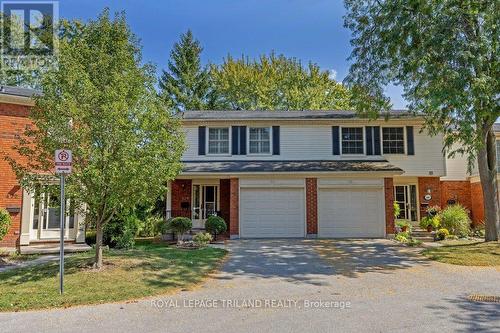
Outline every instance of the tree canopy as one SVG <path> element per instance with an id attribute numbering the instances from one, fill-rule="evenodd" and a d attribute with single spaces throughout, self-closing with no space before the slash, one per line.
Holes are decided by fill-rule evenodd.
<path id="1" fill-rule="evenodd" d="M 174 44 L 168 64 L 168 71 L 163 71 L 160 81 L 161 94 L 168 106 L 174 107 L 177 111 L 188 110 L 201 110 L 207 108 L 207 100 L 210 89 L 210 79 L 207 68 L 201 66 L 200 55 L 203 49 L 200 44 L 193 36 L 191 30 L 181 35 L 180 41 Z"/>
<path id="2" fill-rule="evenodd" d="M 348 90 L 341 84 L 330 78 L 330 73 L 320 69 L 318 65 L 309 62 L 305 68 L 298 59 L 272 54 L 268 56 L 264 55 L 257 60 L 250 60 L 246 58 L 234 59 L 229 55 L 220 66 L 212 65 L 210 72 L 213 80 L 214 98 L 212 103 L 217 109 L 238 110 L 302 110 L 309 109 L 314 110 L 349 109 L 349 99 L 350 95 Z"/>
<path id="3" fill-rule="evenodd" d="M 353 105 L 358 112 L 374 117 L 391 107 L 389 100 L 383 93 L 384 86 L 390 83 L 402 85 L 411 110 L 425 116 L 425 126 L 430 134 L 444 133 L 446 153 L 451 156 L 457 154 L 467 154 L 470 164 L 478 163 L 485 201 L 487 240 L 497 239 L 500 227 L 497 196 L 495 139 L 492 127 L 500 115 L 498 100 L 499 93 L 498 30 L 500 3 L 496 1 L 468 0 L 464 1 L 444 0 L 430 0 L 403 2 L 395 0 L 345 0 L 346 9 L 345 26 L 351 29 L 353 50 L 350 59 L 354 61 L 345 81 L 352 91 Z"/>
<path id="4" fill-rule="evenodd" d="M 120 211 L 130 209 L 139 204 L 154 200 L 166 191 L 167 181 L 173 179 L 181 169 L 179 161 L 184 149 L 183 136 L 178 123 L 165 108 L 155 89 L 155 71 L 150 65 L 141 65 L 141 50 L 136 38 L 127 25 L 123 13 L 111 18 L 107 9 L 98 18 L 84 24 L 77 21 L 63 22 L 61 35 L 58 67 L 43 75 L 41 84 L 43 95 L 36 97 L 36 105 L 30 114 L 34 124 L 18 147 L 18 152 L 29 160 L 28 164 L 19 164 L 18 160 L 10 160 L 26 186 L 33 186 L 39 178 L 31 172 L 51 174 L 53 150 L 61 148 L 70 149 L 73 153 L 73 173 L 67 178 L 68 194 L 85 204 L 87 220 L 97 227 L 96 263 L 99 268 L 102 264 L 102 230 L 104 225 Z"/>

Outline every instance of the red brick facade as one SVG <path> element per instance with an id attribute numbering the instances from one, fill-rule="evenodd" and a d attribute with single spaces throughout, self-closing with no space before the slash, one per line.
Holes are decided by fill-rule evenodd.
<path id="1" fill-rule="evenodd" d="M 221 179 L 219 188 L 220 190 L 220 214 L 221 216 L 224 220 L 226 222 L 228 231 L 230 230 L 230 179 Z"/>
<path id="2" fill-rule="evenodd" d="M 420 217 L 426 216 L 427 207 L 434 206 L 441 206 L 441 183 L 439 177 L 418 177 L 418 189 L 420 205 Z M 430 200 L 425 199 L 426 194 L 432 195 Z"/>
<path id="3" fill-rule="evenodd" d="M 0 208 L 8 208 L 12 210 L 19 210 L 19 212 L 11 213 L 12 223 L 11 227 L 8 233 L 0 243 L 0 247 L 15 247 L 19 246 L 21 229 L 22 190 L 11 167 L 4 158 L 7 155 L 15 158 L 19 158 L 12 148 L 18 141 L 24 130 L 32 123 L 28 118 L 29 107 L 15 104 L 0 103 Z"/>
<path id="4" fill-rule="evenodd" d="M 191 218 L 191 213 L 192 205 L 191 201 L 192 195 L 192 180 L 177 179 L 171 182 L 171 193 L 172 203 L 171 208 L 172 212 L 172 216 L 176 217 L 179 216 Z"/>
<path id="5" fill-rule="evenodd" d="M 230 236 L 239 237 L 239 178 L 231 178 L 230 181 L 230 220 L 229 224 Z"/>
<path id="6" fill-rule="evenodd" d="M 307 230 L 307 234 L 317 234 L 318 230 L 318 214 L 317 191 L 317 178 L 306 178 L 306 216 Z"/>
<path id="7" fill-rule="evenodd" d="M 484 202 L 482 188 L 480 182 L 470 183 L 471 200 L 471 204 L 472 210 L 471 208 L 473 224 L 477 225 L 483 223 L 485 218 L 484 209 Z"/>
<path id="8" fill-rule="evenodd" d="M 441 181 L 441 205 L 442 209 L 451 203 L 459 203 L 470 211 L 472 217 L 472 206 L 471 189 L 471 185 L 470 181 Z"/>
<path id="9" fill-rule="evenodd" d="M 384 178 L 385 205 L 386 228 L 386 234 L 395 234 L 394 208 L 394 187 L 392 178 Z"/>

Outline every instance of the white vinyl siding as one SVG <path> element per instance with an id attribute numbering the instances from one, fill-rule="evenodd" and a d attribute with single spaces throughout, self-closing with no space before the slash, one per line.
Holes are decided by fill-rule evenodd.
<path id="1" fill-rule="evenodd" d="M 229 154 L 229 128 L 225 127 L 221 128 L 208 128 L 208 154 Z"/>
<path id="2" fill-rule="evenodd" d="M 335 160 L 352 159 L 352 156 L 332 155 L 332 125 L 338 125 L 344 127 L 360 127 L 360 121 L 347 121 L 338 124 L 334 121 L 317 123 L 313 121 L 293 122 L 277 121 L 273 122 L 239 121 L 229 123 L 225 122 L 201 123 L 191 124 L 186 122 L 184 126 L 186 137 L 187 148 L 182 159 L 187 161 L 196 160 L 247 160 L 251 161 L 256 159 L 263 160 Z M 262 155 L 257 157 L 251 154 L 245 155 L 198 155 L 198 126 L 210 126 L 214 127 L 231 126 L 269 127 L 275 125 L 280 126 L 280 155 Z M 408 125 L 414 125 L 414 133 L 415 155 L 395 154 L 378 156 L 374 155 L 358 155 L 355 159 L 366 160 L 386 160 L 405 171 L 404 176 L 445 176 L 445 159 L 442 153 L 443 141 L 443 135 L 429 136 L 425 132 L 420 133 L 421 126 L 416 123 L 405 121 L 388 120 L 390 122 L 380 121 L 365 122 L 362 126 L 377 126 L 402 127 Z"/>

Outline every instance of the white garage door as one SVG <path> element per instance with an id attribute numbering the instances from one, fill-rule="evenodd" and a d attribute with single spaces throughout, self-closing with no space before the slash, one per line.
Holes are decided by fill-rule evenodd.
<path id="1" fill-rule="evenodd" d="M 305 227 L 304 200 L 304 190 L 299 188 L 242 188 L 240 191 L 240 227 L 241 237 L 252 238 L 269 238 L 292 237 L 304 237 Z"/>
<path id="2" fill-rule="evenodd" d="M 384 197 L 382 189 L 364 188 L 332 188 L 332 189 L 319 189 L 318 207 L 319 219 L 318 223 L 319 233 L 319 237 L 332 238 L 373 237 L 384 237 L 385 233 L 384 212 Z"/>

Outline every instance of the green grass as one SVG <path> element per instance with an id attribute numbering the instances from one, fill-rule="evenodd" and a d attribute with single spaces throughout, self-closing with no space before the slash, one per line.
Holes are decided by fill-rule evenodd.
<path id="1" fill-rule="evenodd" d="M 0 274 L 0 311 L 13 311 L 60 307 L 67 307 L 77 305 L 122 301 L 171 292 L 180 288 L 189 288 L 202 281 L 207 274 L 216 269 L 226 254 L 226 250 L 211 248 L 206 248 L 194 250 L 183 250 L 161 244 L 155 244 L 150 241 L 139 241 L 133 250 L 111 250 L 104 255 L 104 268 L 98 271 L 91 268 L 93 252 L 76 254 L 68 257 L 65 263 L 65 293 L 61 296 L 58 291 L 58 262 L 11 270 Z"/>
<path id="2" fill-rule="evenodd" d="M 500 266 L 500 243 L 496 242 L 489 242 L 453 241 L 445 241 L 442 247 L 429 248 L 423 251 L 423 254 L 433 260 L 450 264 L 468 266 Z"/>

